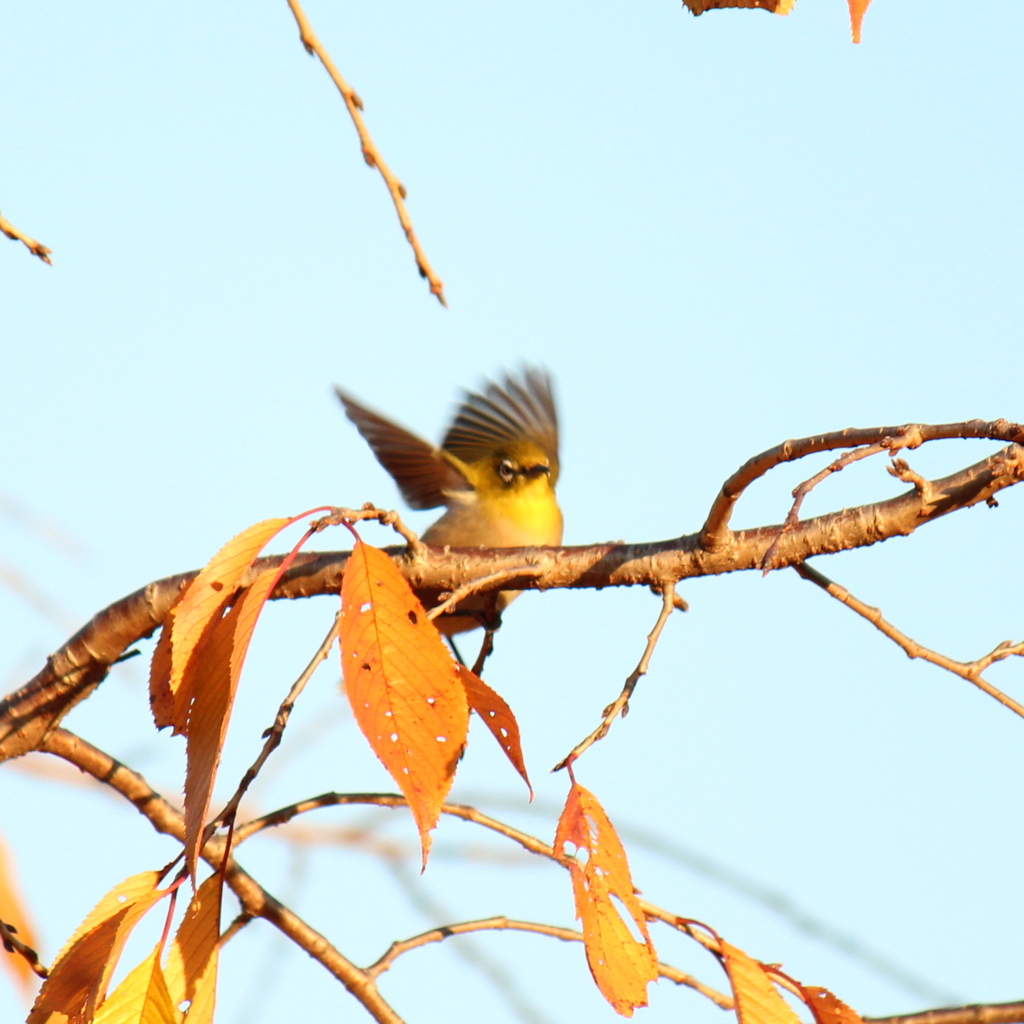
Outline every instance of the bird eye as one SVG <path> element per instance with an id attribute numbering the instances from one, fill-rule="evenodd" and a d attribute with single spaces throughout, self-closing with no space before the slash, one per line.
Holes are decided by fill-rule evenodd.
<path id="1" fill-rule="evenodd" d="M 515 476 L 515 468 L 513 464 L 510 460 L 506 459 L 501 461 L 498 467 L 498 473 L 502 481 L 507 484 L 511 483 Z"/>

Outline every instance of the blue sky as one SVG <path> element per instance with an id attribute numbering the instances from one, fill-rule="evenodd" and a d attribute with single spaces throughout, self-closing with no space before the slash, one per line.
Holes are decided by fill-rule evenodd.
<path id="1" fill-rule="evenodd" d="M 523 361 L 546 364 L 556 377 L 564 430 L 560 492 L 568 543 L 660 539 L 698 530 L 720 482 L 746 458 L 787 438 L 853 426 L 1003 417 L 1020 421 L 1023 319 L 1021 6 L 874 2 L 852 47 L 844 2 L 801 3 L 787 19 L 752 11 L 689 16 L 675 3 L 307 4 L 315 30 L 362 97 L 375 142 L 408 188 L 410 213 L 451 304 L 442 310 L 419 278 L 379 178 L 364 165 L 342 104 L 322 68 L 302 51 L 286 4 L 7 2 L 0 11 L 0 211 L 53 249 L 53 268 L 0 238 L 3 432 L 0 565 L 47 597 L 46 615 L 13 588 L 0 589 L 0 673 L 11 690 L 93 612 L 153 579 L 198 565 L 249 522 L 318 505 L 400 501 L 330 393 L 335 381 L 428 437 L 439 438 L 460 391 Z M 626 835 L 635 879 L 648 899 L 714 925 L 733 943 L 874 1015 L 935 1005 L 1021 998 L 1021 722 L 956 678 L 914 661 L 792 572 L 695 581 L 681 586 L 693 610 L 672 619 L 629 715 L 578 770 Z M 498 914 L 572 924 L 568 879 L 553 867 L 495 858 L 505 851 L 460 823 L 444 823 L 422 879 L 408 818 L 331 810 L 302 823 L 321 830 L 291 845 L 254 838 L 241 860 L 360 963 L 432 924 Z M 545 773 L 590 728 L 636 662 L 659 606 L 648 592 L 530 594 L 513 606 L 487 676 L 517 711 L 539 799 L 532 809 L 486 736 L 474 735 L 454 793 L 550 838 L 566 780 Z M 1021 633 L 1022 495 L 1013 492 L 900 540 L 817 564 L 924 644 L 968 660 Z M 103 793 L 54 785 L 31 757 L 0 772 L 1 818 L 50 957 L 102 892 L 126 875 L 167 861 L 172 847 Z M 392 789 L 341 705 L 333 662 L 306 695 L 272 774 L 253 796 L 257 813 L 324 790 Z M 220 1022 L 260 1022 L 317 1014 L 364 1019 L 318 968 L 256 923 L 226 949 Z M 248 764 L 280 698 L 329 624 L 334 605 L 321 600 L 271 611 L 254 646 L 221 778 Z M 148 726 L 143 658 L 119 670 L 67 723 L 171 793 L 181 784 L 182 745 Z M 409 1022 L 522 1021 L 451 942 L 403 958 L 382 990 Z M 613 1020 L 588 978 L 581 950 L 529 936 L 491 934 L 473 948 L 502 963 L 538 1021 Z M 804 506 L 809 515 L 903 490 L 869 459 L 818 488 Z M 740 504 L 738 525 L 778 522 L 812 466 L 775 471 Z M 638 1020 L 724 1020 L 698 996 L 660 984 Z M 939 474 L 981 458 L 994 444 L 953 441 L 911 457 L 916 470 Z M 917 992 L 813 934 L 815 926 L 844 934 L 919 980 Z M 369 822 L 410 857 L 396 870 L 335 834 Z M 715 985 L 724 982 L 714 962 L 656 928 L 660 952 Z M 791 904 L 788 917 L 722 879 L 739 877 Z M 990 678 L 1020 698 L 1021 666 L 1005 664 Z M 0 978 L 0 1019 L 18 1019 L 19 1003 Z"/>

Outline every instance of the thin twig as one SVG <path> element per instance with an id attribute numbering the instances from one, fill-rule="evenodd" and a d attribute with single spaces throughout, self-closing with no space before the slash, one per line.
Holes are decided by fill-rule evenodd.
<path id="1" fill-rule="evenodd" d="M 869 621 L 881 632 L 892 640 L 912 659 L 919 658 L 938 666 L 968 681 L 1020 716 L 1024 718 L 1024 707 L 983 679 L 981 673 L 994 663 L 1013 656 L 1024 656 L 1024 642 L 1004 641 L 987 654 L 971 662 L 960 662 L 932 650 L 921 645 L 889 623 L 878 608 L 866 604 L 855 597 L 847 590 L 804 563 L 793 567 L 800 576 L 816 585 Z"/>
<path id="2" fill-rule="evenodd" d="M 15 929 L 0 919 L 0 945 L 10 953 L 16 953 L 24 959 L 30 969 L 39 977 L 44 979 L 48 977 L 48 969 L 40 962 L 37 952 L 18 938 Z"/>
<path id="3" fill-rule="evenodd" d="M 327 793 L 273 811 L 236 828 L 236 842 L 240 842 L 265 829 L 284 824 L 301 814 L 330 806 L 369 805 L 390 808 L 408 808 L 407 800 L 397 794 L 379 793 Z M 487 815 L 468 805 L 445 803 L 440 809 L 441 813 L 481 826 L 514 842 L 528 852 L 555 862 L 564 869 L 568 869 L 570 859 L 558 853 L 552 846 L 533 836 Z M 712 952 L 718 951 L 718 942 L 686 919 L 642 900 L 639 905 L 647 918 L 664 922 L 694 939 Z M 700 982 L 692 986 L 722 1008 L 731 1009 L 734 1003 L 730 997 Z"/>
<path id="4" fill-rule="evenodd" d="M 885 443 L 888 439 L 884 441 L 848 452 L 811 477 L 800 484 L 792 491 L 793 503 L 778 533 L 766 552 L 761 563 L 762 574 L 766 575 L 771 570 L 775 553 L 784 535 L 791 531 L 799 520 L 799 512 L 803 502 L 812 489 L 829 476 L 840 471 L 852 463 L 878 453 L 892 446 Z"/>
<path id="5" fill-rule="evenodd" d="M 220 936 L 218 943 L 219 948 L 223 948 L 229 941 L 255 918 L 243 909 L 234 919 L 228 927 Z"/>
<path id="6" fill-rule="evenodd" d="M 411 950 L 455 936 L 490 930 L 512 930 L 544 935 L 568 942 L 583 942 L 585 936 L 578 930 L 540 923 L 510 919 L 504 916 L 494 917 L 441 926 L 407 939 L 394 942 L 378 961 L 366 968 L 367 973 L 376 978 L 389 969 L 398 957 Z M 732 1009 L 732 1000 L 704 984 L 690 975 L 664 963 L 659 963 L 659 975 L 678 984 L 693 988 L 725 1009 Z"/>
<path id="7" fill-rule="evenodd" d="M 637 666 L 626 680 L 619 697 L 604 709 L 601 723 L 551 770 L 558 771 L 573 763 L 581 754 L 607 734 L 613 722 L 620 714 L 625 717 L 629 709 L 629 701 L 640 678 L 647 672 L 653 653 L 665 624 L 675 607 L 675 583 L 670 580 L 662 584 L 662 608 L 654 626 L 648 635 L 646 647 Z"/>
<path id="8" fill-rule="evenodd" d="M 294 705 L 314 672 L 327 657 L 340 632 L 342 614 L 339 610 L 326 636 L 306 667 L 293 684 L 278 710 L 273 723 L 264 733 L 265 742 L 261 752 L 242 778 L 234 794 L 217 817 L 207 825 L 204 841 L 209 839 L 220 825 L 233 821 L 240 803 L 250 785 L 254 781 L 271 754 L 279 745 Z"/>
<path id="9" fill-rule="evenodd" d="M 36 256 L 48 265 L 53 265 L 50 256 L 52 250 L 37 241 L 18 229 L 5 218 L 0 215 L 0 231 L 11 240 L 22 242 L 32 254 Z"/>
<path id="10" fill-rule="evenodd" d="M 310 528 L 315 532 L 321 532 L 331 526 L 370 520 L 374 520 L 385 526 L 390 527 L 405 540 L 410 556 L 415 560 L 421 559 L 427 549 L 416 533 L 406 526 L 397 511 L 384 509 L 367 502 L 358 510 L 344 507 L 336 508 L 329 514 L 311 523 Z"/>
<path id="11" fill-rule="evenodd" d="M 431 293 L 435 295 L 443 306 L 448 307 L 443 292 L 443 284 L 432 269 L 415 232 L 405 204 L 406 189 L 389 168 L 370 136 L 362 116 L 363 104 L 357 93 L 345 80 L 312 29 L 305 14 L 297 0 L 287 0 L 299 29 L 301 41 L 307 52 L 318 57 L 341 94 L 359 137 L 363 157 L 368 166 L 378 169 L 392 198 L 401 226 L 412 249 L 420 275 L 428 281 Z"/>
<path id="12" fill-rule="evenodd" d="M 441 603 L 428 612 L 428 617 L 432 620 L 451 609 L 465 598 L 479 591 L 489 589 L 493 584 L 521 577 L 535 577 L 541 574 L 541 569 L 536 566 L 524 564 L 524 565 L 501 569 L 469 581 L 448 594 Z"/>

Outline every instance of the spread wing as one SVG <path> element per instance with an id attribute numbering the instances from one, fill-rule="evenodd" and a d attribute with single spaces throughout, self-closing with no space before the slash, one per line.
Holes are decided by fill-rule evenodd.
<path id="1" fill-rule="evenodd" d="M 348 416 L 368 443 L 377 459 L 395 480 L 405 501 L 414 509 L 428 509 L 448 504 L 444 491 L 468 490 L 470 486 L 463 476 L 446 461 L 439 450 L 408 431 L 361 405 L 336 386 L 335 391 Z"/>
<path id="2" fill-rule="evenodd" d="M 466 463 L 476 462 L 504 444 L 525 440 L 532 441 L 542 449 L 549 458 L 552 483 L 558 478 L 558 424 L 551 380 L 546 371 L 526 366 L 519 375 L 506 374 L 501 384 L 487 383 L 482 393 L 468 392 L 442 444 L 442 449 Z"/>

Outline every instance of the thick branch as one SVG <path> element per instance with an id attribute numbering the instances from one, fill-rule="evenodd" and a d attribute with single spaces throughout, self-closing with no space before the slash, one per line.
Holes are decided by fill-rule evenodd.
<path id="1" fill-rule="evenodd" d="M 441 592 L 453 592 L 478 577 L 495 574 L 495 589 L 595 588 L 644 585 L 660 589 L 668 582 L 757 568 L 782 527 L 777 525 L 727 533 L 712 550 L 706 549 L 698 533 L 664 542 L 522 549 L 426 549 L 414 555 L 403 548 L 389 549 L 407 579 L 432 606 Z M 54 654 L 32 681 L 0 702 L 0 760 L 34 750 L 62 717 L 102 681 L 112 663 L 132 644 L 150 635 L 162 622 L 178 593 L 196 574 L 188 573 L 157 581 L 103 610 Z M 780 539 L 772 560 L 776 569 L 798 564 L 811 557 L 866 546 L 894 537 L 909 535 L 920 526 L 952 512 L 991 500 L 998 491 L 1024 480 L 1024 445 L 1014 444 L 954 474 L 915 488 L 897 497 L 800 521 Z M 271 595 L 274 599 L 307 597 L 338 592 L 348 552 L 300 554 Z M 1024 428 L 1001 420 L 989 425 L 976 421 L 959 425 L 964 436 L 1024 436 Z M 752 461 L 762 470 L 784 460 L 782 446 Z M 873 432 L 845 432 L 841 436 L 852 444 L 895 428 L 881 428 Z M 280 563 L 282 555 L 258 560 L 252 574 Z M 946 437 L 951 427 L 920 428 L 930 435 Z M 823 439 L 807 439 L 808 450 L 823 450 Z M 524 565 L 531 566 L 529 577 L 521 571 Z M 833 446 L 840 435 L 828 435 Z"/>
<path id="2" fill-rule="evenodd" d="M 919 1013 L 888 1017 L 864 1017 L 865 1024 L 1021 1024 L 1024 1020 L 1024 1000 L 1005 1003 L 968 1005 L 961 1007 L 931 1010 Z"/>

